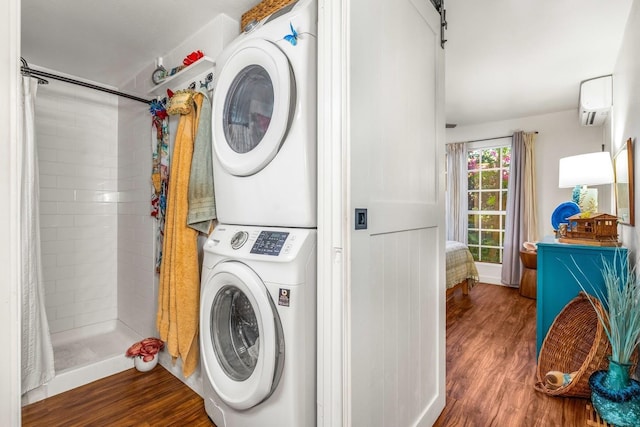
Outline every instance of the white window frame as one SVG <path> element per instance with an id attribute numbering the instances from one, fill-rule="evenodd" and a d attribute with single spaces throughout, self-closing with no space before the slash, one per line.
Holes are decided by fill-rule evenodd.
<path id="1" fill-rule="evenodd" d="M 492 148 L 498 149 L 506 147 L 512 147 L 512 136 L 489 139 L 483 139 L 485 140 L 471 142 L 467 144 L 467 159 L 469 152 L 474 151 Z M 506 210 L 493 211 L 469 210 L 469 206 L 467 201 L 467 207 L 466 211 L 467 217 L 471 214 L 483 215 L 484 214 L 495 214 L 495 212 L 504 212 L 503 217 L 504 218 L 502 226 L 505 227 L 506 221 Z M 503 262 L 497 263 L 493 263 L 477 261 L 477 264 L 484 264 L 488 266 L 501 266 Z M 502 254 L 504 241 L 502 236 L 500 249 Z M 477 246 L 481 249 L 482 245 L 480 240 Z M 504 234 L 504 228 L 498 230 Z M 468 240 L 469 227 L 467 230 L 467 238 Z M 469 189 L 467 187 L 467 194 L 469 193 Z M 468 173 L 468 169 L 464 172 Z M 502 262 L 502 255 L 501 259 Z"/>

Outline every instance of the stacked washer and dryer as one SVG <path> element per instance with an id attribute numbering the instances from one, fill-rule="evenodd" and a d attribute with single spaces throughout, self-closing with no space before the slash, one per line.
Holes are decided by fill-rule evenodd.
<path id="1" fill-rule="evenodd" d="M 221 68 L 215 88 L 212 117 L 215 194 L 219 224 L 205 242 L 201 288 L 200 332 L 205 410 L 217 427 L 244 427 L 261 426 L 298 427 L 316 424 L 316 86 L 317 5 L 315 0 L 299 0 L 252 25 L 223 51 L 216 61 Z"/>

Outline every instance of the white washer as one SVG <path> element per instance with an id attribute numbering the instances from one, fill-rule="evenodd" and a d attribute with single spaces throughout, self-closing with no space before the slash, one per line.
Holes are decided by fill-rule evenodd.
<path id="1" fill-rule="evenodd" d="M 217 427 L 244 427 L 261 426 L 296 427 L 315 426 L 316 419 L 316 231 L 312 229 L 299 229 L 227 225 L 217 226 L 205 243 L 201 286 L 200 343 L 204 370 L 203 383 L 205 410 Z"/>
<path id="2" fill-rule="evenodd" d="M 233 41 L 216 59 L 217 66 L 221 68 L 216 82 L 213 100 L 212 119 L 214 169 L 214 183 L 218 218 L 221 223 L 316 228 L 316 160 L 317 156 L 316 117 L 317 88 L 316 53 L 317 6 L 315 0 L 299 0 L 264 19 Z M 298 35 L 294 39 L 292 28 Z"/>

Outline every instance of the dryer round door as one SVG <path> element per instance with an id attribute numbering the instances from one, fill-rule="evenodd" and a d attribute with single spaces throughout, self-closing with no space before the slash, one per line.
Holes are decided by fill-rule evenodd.
<path id="1" fill-rule="evenodd" d="M 240 410 L 248 409 L 260 403 L 271 395 L 277 386 L 284 366 L 284 338 L 281 323 L 274 303 L 260 277 L 249 266 L 237 261 L 226 261 L 215 266 L 202 284 L 203 288 L 201 302 L 201 336 L 203 361 L 206 373 L 215 391 L 224 402 L 233 408 Z"/>
<path id="2" fill-rule="evenodd" d="M 285 54 L 274 44 L 262 39 L 251 39 L 240 45 L 227 61 L 220 72 L 215 89 L 212 114 L 213 140 L 214 151 L 222 167 L 231 174 L 237 176 L 248 176 L 259 172 L 275 157 L 287 134 L 295 108 L 296 88 L 289 62 Z"/>

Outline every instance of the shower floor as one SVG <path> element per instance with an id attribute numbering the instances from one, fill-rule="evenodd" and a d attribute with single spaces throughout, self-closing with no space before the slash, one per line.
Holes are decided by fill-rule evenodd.
<path id="1" fill-rule="evenodd" d="M 51 335 L 54 350 L 55 374 L 60 374 L 69 369 L 75 369 L 85 365 L 92 364 L 114 356 L 124 355 L 129 346 L 141 338 L 121 322 L 115 321 L 101 324 L 81 330 L 68 331 Z"/>
<path id="2" fill-rule="evenodd" d="M 54 352 L 54 360 L 56 375 L 52 381 L 23 395 L 22 401 L 23 405 L 38 401 L 128 369 L 133 368 L 133 361 L 124 355 L 129 346 L 143 338 L 119 321 L 116 320 L 54 334 L 51 336 Z"/>

